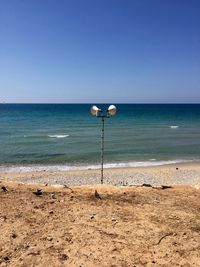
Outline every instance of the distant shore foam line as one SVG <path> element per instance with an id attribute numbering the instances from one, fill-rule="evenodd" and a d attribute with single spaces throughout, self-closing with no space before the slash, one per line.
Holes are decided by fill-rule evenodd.
<path id="1" fill-rule="evenodd" d="M 170 126 L 171 129 L 176 129 L 180 127 L 176 125 L 175 125 Z"/>
<path id="2" fill-rule="evenodd" d="M 62 138 L 69 137 L 69 135 L 48 135 L 49 138 Z"/>
<path id="3" fill-rule="evenodd" d="M 48 166 L 43 165 L 15 166 L 0 166 L 0 172 L 24 172 L 45 171 L 61 171 L 82 170 L 93 170 L 100 169 L 100 166 L 101 165 L 98 164 L 94 165 L 75 166 L 59 165 L 46 165 Z M 197 160 L 169 160 L 167 161 L 156 161 L 132 162 L 112 163 L 108 163 L 104 164 L 104 168 L 107 169 L 117 168 L 140 167 L 144 167 L 159 166 L 173 164 L 183 163 L 187 163 L 198 162 Z"/>

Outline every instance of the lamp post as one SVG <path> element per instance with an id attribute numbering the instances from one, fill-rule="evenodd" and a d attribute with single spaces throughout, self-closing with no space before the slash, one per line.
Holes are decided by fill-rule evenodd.
<path id="1" fill-rule="evenodd" d="M 116 114 L 117 110 L 117 109 L 114 105 L 110 105 L 106 111 L 104 112 L 100 109 L 97 106 L 93 105 L 90 110 L 91 114 L 94 116 L 101 118 L 102 123 L 101 132 L 101 184 L 103 184 L 103 174 L 104 156 L 104 122 L 105 118 L 109 118 L 110 116 L 114 116 Z"/>

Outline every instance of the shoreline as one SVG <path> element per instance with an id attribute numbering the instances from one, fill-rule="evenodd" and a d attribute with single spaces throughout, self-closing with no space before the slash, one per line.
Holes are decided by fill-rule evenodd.
<path id="1" fill-rule="evenodd" d="M 171 185 L 188 185 L 195 186 L 200 184 L 200 166 L 199 162 L 192 162 L 188 163 L 180 163 L 157 166 L 139 167 L 110 168 L 104 169 L 104 183 L 119 186 L 129 186 L 147 184 L 151 184 L 152 186 Z M 48 171 L 44 170 L 40 171 L 36 170 L 33 170 L 29 172 L 23 172 L 18 171 L 12 172 L 0 172 L 0 180 L 7 180 L 20 182 L 25 183 L 57 184 L 65 185 L 70 186 L 89 185 L 100 184 L 100 169 L 89 169 L 85 170 L 50 170 Z"/>
<path id="2" fill-rule="evenodd" d="M 55 164 L 51 164 L 53 165 L 45 164 L 25 164 L 27 165 L 19 164 L 8 164 L 2 165 L 0 163 L 0 173 L 5 172 L 22 172 L 43 171 L 77 171 L 94 170 L 98 170 L 101 168 L 101 164 L 83 165 L 77 165 Z M 113 163 L 104 163 L 104 169 L 120 169 L 135 168 L 167 166 L 171 165 L 184 164 L 200 164 L 200 159 L 186 160 L 181 159 L 173 160 L 162 160 L 158 161 L 153 159 L 152 160 L 144 161 L 123 162 Z"/>

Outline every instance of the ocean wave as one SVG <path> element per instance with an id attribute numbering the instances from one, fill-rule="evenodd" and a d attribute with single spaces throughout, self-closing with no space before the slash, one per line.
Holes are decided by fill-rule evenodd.
<path id="1" fill-rule="evenodd" d="M 82 170 L 93 170 L 100 169 L 101 165 L 99 164 L 95 164 L 91 165 L 43 165 L 39 165 L 19 166 L 0 166 L 0 172 L 24 172 L 43 171 L 61 171 Z M 150 161 L 131 162 L 111 163 L 105 163 L 104 166 L 105 169 L 121 168 L 136 167 L 144 167 L 159 166 L 172 164 L 185 163 L 197 162 L 197 160 L 172 160 L 160 161 L 156 161 L 148 160 Z"/>
<path id="2" fill-rule="evenodd" d="M 176 125 L 175 125 L 170 126 L 171 129 L 176 129 L 180 127 Z"/>
<path id="3" fill-rule="evenodd" d="M 64 138 L 69 137 L 69 135 L 48 135 L 49 138 Z"/>

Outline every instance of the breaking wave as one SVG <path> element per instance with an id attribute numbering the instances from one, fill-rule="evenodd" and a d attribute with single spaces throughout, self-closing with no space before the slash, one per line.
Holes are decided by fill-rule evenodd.
<path id="1" fill-rule="evenodd" d="M 180 127 L 179 126 L 173 125 L 169 127 L 172 129 L 176 129 Z"/>
<path id="2" fill-rule="evenodd" d="M 91 170 L 100 169 L 101 166 L 99 164 L 96 164 L 92 165 L 46 165 L 42 165 L 16 166 L 0 166 L 0 172 L 23 172 L 42 171 L 60 171 L 81 170 Z M 155 161 L 149 160 L 151 161 L 131 162 L 111 163 L 106 163 L 104 164 L 104 168 L 110 169 L 115 168 L 120 168 L 137 167 L 160 166 L 164 165 L 173 164 L 183 163 L 198 162 L 195 160 L 177 160 Z"/>
<path id="3" fill-rule="evenodd" d="M 48 135 L 49 138 L 64 138 L 69 137 L 69 135 Z"/>

